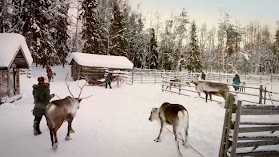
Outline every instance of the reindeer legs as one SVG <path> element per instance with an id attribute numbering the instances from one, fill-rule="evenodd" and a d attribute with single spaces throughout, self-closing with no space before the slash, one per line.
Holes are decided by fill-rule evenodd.
<path id="1" fill-rule="evenodd" d="M 73 130 L 71 125 L 73 120 L 73 117 L 69 117 L 71 118 L 68 118 L 68 130 L 67 135 L 65 139 L 65 140 L 69 141 L 70 139 L 71 141 L 70 134 Z"/>
<path id="2" fill-rule="evenodd" d="M 161 119 L 161 126 L 160 131 L 158 137 L 153 141 L 160 142 L 161 141 L 161 137 L 160 137 L 163 129 L 165 125 L 165 124 Z"/>
<path id="3" fill-rule="evenodd" d="M 175 141 L 177 148 L 178 156 L 181 157 L 182 157 L 182 155 L 180 151 L 179 144 L 178 135 L 177 130 L 178 132 L 177 128 L 178 130 L 177 126 L 173 126 L 173 130 L 175 137 Z"/>

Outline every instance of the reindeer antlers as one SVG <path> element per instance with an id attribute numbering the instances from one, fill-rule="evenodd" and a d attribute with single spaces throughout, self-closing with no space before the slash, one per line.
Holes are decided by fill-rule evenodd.
<path id="1" fill-rule="evenodd" d="M 82 92 L 84 87 L 88 82 L 88 78 L 85 76 L 86 81 L 84 85 L 82 87 L 78 85 L 80 84 L 78 84 L 76 85 L 80 88 L 80 92 L 78 98 L 79 99 L 86 99 L 92 96 L 94 95 L 91 95 L 84 98 L 80 98 Z M 68 71 L 66 78 L 65 77 L 65 82 L 67 86 L 68 90 L 72 97 L 73 98 L 75 98 L 73 94 L 71 92 L 69 88 L 69 86 L 66 80 L 68 76 L 69 72 Z"/>
<path id="2" fill-rule="evenodd" d="M 87 76 L 84 75 L 86 82 L 81 88 L 78 84 L 78 86 L 81 90 L 79 95 L 78 98 L 79 100 L 81 95 L 81 94 L 84 87 L 88 82 L 88 80 L 89 80 Z M 82 99 L 86 99 L 94 95 L 91 95 L 84 98 L 80 98 Z"/>
<path id="3" fill-rule="evenodd" d="M 72 96 L 73 99 L 74 97 L 69 88 L 69 85 L 67 84 L 67 80 L 66 82 L 69 72 L 68 71 L 66 78 L 65 77 L 65 82 L 67 86 L 69 92 Z"/>

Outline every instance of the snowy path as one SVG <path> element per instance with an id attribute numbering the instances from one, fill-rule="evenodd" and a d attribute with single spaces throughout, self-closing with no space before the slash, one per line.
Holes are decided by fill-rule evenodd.
<path id="1" fill-rule="evenodd" d="M 189 142 L 196 149 L 205 157 L 213 157 L 218 156 L 221 134 L 223 123 L 224 109 L 214 102 L 205 103 L 202 99 L 191 97 L 180 96 L 176 94 L 162 93 L 160 84 L 138 85 L 124 85 L 119 88 L 114 84 L 112 89 L 106 89 L 102 87 L 85 86 L 82 96 L 95 95 L 87 100 L 82 101 L 81 106 L 73 123 L 73 127 L 76 131 L 72 136 L 73 141 L 65 141 L 67 123 L 64 123 L 58 132 L 59 147 L 57 152 L 51 151 L 51 144 L 48 130 L 44 118 L 41 124 L 42 135 L 34 137 L 32 133 L 32 127 L 33 117 L 31 113 L 33 106 L 32 91 L 31 87 L 36 81 L 37 76 L 45 75 L 45 70 L 40 68 L 33 68 L 32 78 L 28 79 L 24 77 L 20 78 L 23 83 L 22 91 L 24 98 L 12 104 L 3 104 L 0 108 L 0 123 L 1 127 L 0 136 L 0 148 L 1 156 L 6 157 L 24 156 L 31 157 L 39 156 L 43 157 L 56 156 L 64 157 L 68 156 L 97 157 L 143 157 L 141 156 L 152 157 L 157 156 L 164 157 L 177 156 L 174 141 L 174 136 L 166 130 L 163 131 L 161 144 L 153 141 L 157 136 L 160 128 L 159 123 L 155 122 L 151 123 L 148 120 L 152 107 L 158 107 L 164 102 L 179 103 L 185 106 L 190 115 Z M 69 95 L 64 82 L 67 70 L 54 67 L 54 71 L 59 75 L 55 78 L 55 82 L 51 82 L 51 92 L 55 93 L 62 98 Z M 186 149 L 181 146 L 181 151 L 184 156 L 194 157 L 199 155 L 190 148 Z M 79 89 L 74 81 L 69 81 L 71 89 L 74 95 L 78 95 Z M 171 127 L 168 127 L 171 131 Z"/>

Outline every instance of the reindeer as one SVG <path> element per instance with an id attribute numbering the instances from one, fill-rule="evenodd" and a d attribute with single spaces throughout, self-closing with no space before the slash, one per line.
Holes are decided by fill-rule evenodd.
<path id="1" fill-rule="evenodd" d="M 195 85 L 195 87 L 198 92 L 198 93 L 200 97 L 200 93 L 203 92 L 206 94 L 206 103 L 208 99 L 208 94 L 210 97 L 211 102 L 212 100 L 212 95 L 222 96 L 226 102 L 227 98 L 227 96 L 229 92 L 229 89 L 227 85 L 222 83 L 213 82 L 199 81 L 197 82 L 193 82 Z"/>
<path id="2" fill-rule="evenodd" d="M 181 87 L 181 83 L 180 85 L 181 81 L 181 80 L 176 78 L 172 80 L 170 80 L 170 84 L 169 82 L 170 86 L 167 86 L 166 89 L 168 89 L 169 87 L 170 91 L 172 86 L 175 87 Z"/>
<path id="3" fill-rule="evenodd" d="M 118 75 L 117 75 L 113 77 L 112 82 L 117 82 L 117 87 L 121 86 L 119 85 L 121 84 L 125 81 L 123 79 L 122 76 Z"/>
<path id="4" fill-rule="evenodd" d="M 241 82 L 241 85 L 239 90 L 241 90 L 239 91 L 245 93 L 245 90 L 246 82 Z"/>
<path id="5" fill-rule="evenodd" d="M 72 95 L 72 97 L 68 96 L 66 98 L 58 100 L 53 101 L 48 104 L 46 108 L 46 113 L 47 125 L 50 131 L 50 136 L 52 144 L 52 148 L 55 152 L 56 151 L 58 146 L 57 133 L 58 130 L 61 126 L 64 121 L 68 121 L 68 131 L 65 140 L 69 141 L 70 139 L 71 141 L 70 134 L 74 132 L 71 125 L 74 118 L 79 107 L 81 100 L 86 98 L 80 98 L 83 89 L 87 82 L 81 87 L 79 85 L 80 91 L 78 98 L 75 98 L 71 92 L 65 78 L 65 80 L 66 84 L 70 94 Z M 69 74 L 67 74 L 66 79 L 68 75 Z M 87 97 L 88 98 L 91 96 Z M 53 139 L 54 136 L 54 141 Z"/>
<path id="6" fill-rule="evenodd" d="M 173 130 L 175 137 L 175 141 L 177 149 L 178 155 L 181 156 L 182 156 L 179 146 L 178 134 L 181 136 L 183 144 L 186 147 L 188 147 L 187 140 L 189 124 L 189 116 L 188 112 L 185 108 L 185 107 L 179 104 L 171 104 L 167 102 L 166 102 L 162 104 L 160 108 L 153 108 L 151 112 L 151 114 L 149 118 L 150 121 L 157 120 L 159 120 L 161 124 L 161 126 L 160 131 L 158 137 L 153 141 L 160 142 L 161 140 L 161 135 L 162 131 L 166 124 L 172 125 L 173 126 Z M 183 134 L 182 130 L 183 130 L 185 134 L 185 138 L 183 140 L 182 134 Z"/>

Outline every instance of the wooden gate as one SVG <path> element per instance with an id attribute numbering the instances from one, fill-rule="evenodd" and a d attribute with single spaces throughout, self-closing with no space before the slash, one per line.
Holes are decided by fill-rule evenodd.
<path id="1" fill-rule="evenodd" d="M 279 131 L 279 120 L 276 122 L 271 122 L 270 119 L 272 119 L 272 115 L 279 115 L 279 106 L 255 105 L 246 105 L 242 106 L 242 102 L 238 100 L 236 105 L 235 102 L 235 97 L 231 94 L 229 94 L 226 104 L 226 108 L 225 117 L 222 136 L 219 153 L 219 157 L 225 157 L 229 156 L 231 157 L 240 156 L 273 157 L 279 157 L 279 150 L 273 149 L 272 146 L 279 145 L 279 136 L 273 135 L 274 131 Z M 244 118 L 246 116 L 250 116 L 253 115 L 253 118 L 260 121 L 241 121 L 241 118 Z M 261 146 L 265 146 L 265 149 L 257 150 L 256 149 Z M 264 115 L 269 117 L 264 121 Z M 237 150 L 243 148 L 247 148 L 238 152 Z"/>

